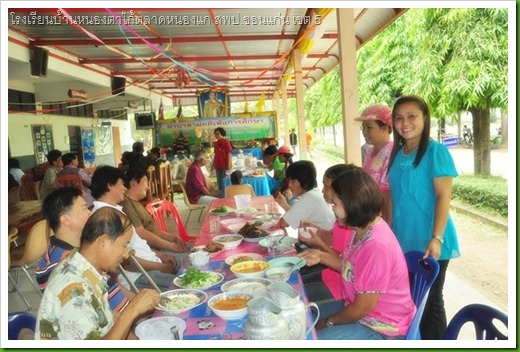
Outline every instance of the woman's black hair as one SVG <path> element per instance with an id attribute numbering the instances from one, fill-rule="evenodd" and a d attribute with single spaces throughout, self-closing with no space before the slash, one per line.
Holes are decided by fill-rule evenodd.
<path id="1" fill-rule="evenodd" d="M 92 214 L 87 221 L 82 231 L 81 238 L 81 247 L 85 244 L 90 244 L 96 241 L 96 239 L 105 234 L 113 241 L 124 234 L 126 230 L 132 226 L 132 224 L 128 218 L 121 212 L 115 208 L 106 206 L 99 209 Z"/>
<path id="2" fill-rule="evenodd" d="M 375 180 L 361 168 L 353 165 L 350 169 L 338 175 L 331 185 L 334 191 L 343 204 L 347 218 L 340 219 L 344 225 L 352 227 L 365 227 L 379 215 L 382 209 L 384 203 L 384 199 Z"/>
<path id="3" fill-rule="evenodd" d="M 239 170 L 235 170 L 237 171 L 232 172 L 230 176 L 231 182 L 234 185 L 239 185 L 242 183 L 242 179 L 243 175 L 241 171 Z"/>
<path id="4" fill-rule="evenodd" d="M 394 137 L 394 145 L 390 157 L 389 166 L 387 172 L 390 170 L 397 154 L 406 143 L 406 141 L 397 131 L 395 127 L 396 111 L 399 106 L 408 103 L 415 103 L 423 113 L 424 119 L 424 128 L 421 134 L 421 137 L 413 165 L 416 168 L 419 164 L 426 151 L 430 138 L 430 133 L 431 119 L 428 106 L 424 99 L 418 96 L 412 95 L 399 97 L 394 104 L 392 112 L 392 117 Z"/>
<path id="5" fill-rule="evenodd" d="M 311 161 L 306 160 L 302 160 L 294 163 L 289 166 L 286 171 L 286 178 L 290 179 L 294 179 L 299 181 L 301 187 L 307 191 L 317 187 L 317 179 L 316 181 L 317 174 L 315 166 Z"/>

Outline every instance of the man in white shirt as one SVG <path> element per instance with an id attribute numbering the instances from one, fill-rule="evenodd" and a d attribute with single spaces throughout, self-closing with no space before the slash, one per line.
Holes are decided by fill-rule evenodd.
<path id="1" fill-rule="evenodd" d="M 177 263 L 173 257 L 160 251 L 156 251 L 151 249 L 146 240 L 142 239 L 137 233 L 134 227 L 132 226 L 133 235 L 128 246 L 128 250 L 135 249 L 135 257 L 163 292 L 169 289 L 177 271 Z M 108 166 L 103 166 L 97 168 L 92 178 L 92 194 L 95 198 L 93 212 L 102 207 L 109 206 L 117 209 L 122 212 L 122 207 L 117 204 L 123 201 L 126 190 L 123 180 L 123 176 L 120 170 L 114 167 Z M 137 288 L 150 288 L 151 286 L 141 273 L 137 272 L 132 266 L 127 266 L 129 278 L 134 281 Z M 128 284 L 122 275 L 118 275 L 118 279 L 121 284 L 128 288 Z"/>

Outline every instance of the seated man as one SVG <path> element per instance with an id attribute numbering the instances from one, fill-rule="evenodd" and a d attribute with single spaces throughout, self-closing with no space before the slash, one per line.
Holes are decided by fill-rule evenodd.
<path id="1" fill-rule="evenodd" d="M 67 153 L 62 156 L 63 169 L 59 172 L 57 176 L 66 175 L 80 175 L 82 182 L 82 196 L 87 203 L 88 207 L 92 207 L 94 199 L 92 196 L 90 188 L 91 184 L 91 176 L 83 169 L 78 167 L 79 162 L 77 156 L 72 153 Z"/>
<path id="2" fill-rule="evenodd" d="M 176 260 L 172 256 L 157 250 L 152 250 L 145 239 L 140 238 L 132 225 L 132 236 L 128 248 L 129 250 L 134 249 L 136 259 L 147 272 L 161 290 L 167 292 L 173 280 L 178 269 Z M 122 213 L 122 207 L 117 204 L 124 200 L 125 188 L 121 171 L 114 167 L 108 166 L 103 166 L 97 168 L 92 178 L 92 193 L 95 198 L 93 212 L 104 207 L 110 207 L 115 208 Z M 130 264 L 124 263 L 127 269 L 129 278 L 132 280 L 137 288 L 149 288 L 151 286 L 144 276 L 134 267 Z M 123 276 L 119 274 L 118 279 L 121 284 L 128 288 L 128 284 Z"/>
<path id="3" fill-rule="evenodd" d="M 121 313 L 119 317 L 115 317 L 108 303 L 108 289 L 106 279 L 103 273 L 115 271 L 120 263 L 130 255 L 127 247 L 132 235 L 131 223 L 124 214 L 113 208 L 105 207 L 93 214 L 87 221 L 82 231 L 79 249 L 75 249 L 63 260 L 59 263 L 50 278 L 40 304 L 35 330 L 35 339 L 83 340 L 88 339 L 104 339 L 121 340 L 130 337 L 132 326 L 143 314 L 153 310 L 159 302 L 160 295 L 154 290 L 142 289 Z"/>
<path id="4" fill-rule="evenodd" d="M 161 231 L 150 214 L 139 201 L 146 198 L 148 187 L 148 179 L 146 174 L 142 171 L 138 169 L 130 169 L 125 176 L 125 186 L 127 190 L 121 205 L 125 213 L 131 221 L 137 233 L 142 239 L 146 240 L 149 246 L 158 249 L 165 249 L 174 252 L 174 256 L 179 263 L 184 257 L 183 253 L 188 249 L 185 242 L 176 234 L 166 233 Z"/>
<path id="5" fill-rule="evenodd" d="M 56 149 L 51 151 L 47 154 L 47 158 L 50 166 L 45 172 L 43 180 L 41 184 L 41 198 L 42 200 L 55 189 L 55 180 L 57 175 L 63 167 L 62 156 L 62 152 Z"/>
<path id="6" fill-rule="evenodd" d="M 187 172 L 186 179 L 186 192 L 191 204 L 210 204 L 213 200 L 217 198 L 220 193 L 219 191 L 213 192 L 210 191 L 207 184 L 206 179 L 201 168 L 207 164 L 208 160 L 207 153 L 204 151 L 197 151 L 194 156 L 194 162 L 190 166 Z"/>
<path id="7" fill-rule="evenodd" d="M 74 248 L 78 248 L 80 244 L 81 232 L 91 213 L 86 204 L 85 200 L 81 197 L 78 189 L 70 187 L 64 187 L 54 191 L 45 198 L 42 207 L 43 216 L 48 222 L 54 234 L 50 239 L 50 244 L 46 252 L 40 260 L 36 269 L 36 279 L 41 289 L 45 289 L 51 273 L 61 260 L 65 258 Z M 127 306 L 129 301 L 127 297 L 133 297 L 134 294 L 122 287 L 108 275 L 107 282 L 109 288 L 108 295 L 110 308 L 115 312 L 120 312 Z"/>

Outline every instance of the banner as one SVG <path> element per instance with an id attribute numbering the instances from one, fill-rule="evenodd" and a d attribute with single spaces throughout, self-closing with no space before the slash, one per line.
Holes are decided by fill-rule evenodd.
<path id="1" fill-rule="evenodd" d="M 213 131 L 218 127 L 222 127 L 227 133 L 226 139 L 233 141 L 247 141 L 255 139 L 271 138 L 275 138 L 275 127 L 274 115 L 269 116 L 263 116 L 242 118 L 230 117 L 188 120 L 177 120 L 166 123 L 158 123 L 160 143 L 162 145 L 170 145 L 174 143 L 175 138 L 179 137 L 181 133 L 183 137 L 187 138 L 190 143 L 210 143 L 214 141 Z"/>

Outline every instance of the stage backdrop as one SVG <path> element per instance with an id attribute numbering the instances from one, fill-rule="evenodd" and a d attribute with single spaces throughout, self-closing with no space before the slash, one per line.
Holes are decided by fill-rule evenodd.
<path id="1" fill-rule="evenodd" d="M 200 143 L 209 142 L 215 128 L 220 127 L 224 128 L 227 133 L 227 139 L 233 141 L 269 138 L 276 138 L 275 133 L 275 114 L 271 111 L 269 114 L 263 113 L 264 116 L 256 116 L 243 118 L 241 117 L 230 117 L 186 120 L 182 119 L 158 121 L 157 125 L 159 132 L 159 139 L 158 143 L 162 145 L 172 145 L 175 138 L 179 136 L 181 132 L 184 137 L 189 139 L 189 143 Z"/>

